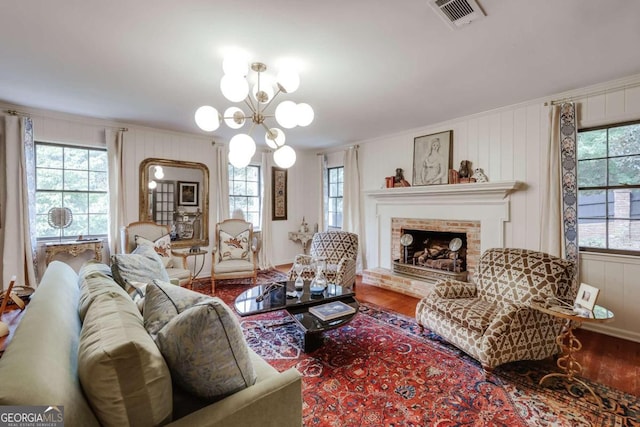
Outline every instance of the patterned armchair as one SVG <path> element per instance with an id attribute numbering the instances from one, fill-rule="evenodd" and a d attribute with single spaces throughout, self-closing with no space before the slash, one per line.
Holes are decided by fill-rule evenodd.
<path id="1" fill-rule="evenodd" d="M 530 303 L 554 297 L 573 303 L 576 291 L 575 283 L 575 263 L 540 252 L 522 249 L 497 248 L 484 251 L 479 263 L 475 284 L 455 281 L 439 281 L 430 293 L 417 304 L 416 317 L 418 323 L 436 333 L 480 362 L 484 369 L 489 371 L 500 364 L 521 360 L 541 360 L 559 352 L 555 339 L 562 329 L 562 321 L 533 309 Z"/>
<path id="2" fill-rule="evenodd" d="M 170 230 L 168 225 L 164 225 L 153 222 L 141 221 L 131 223 L 127 226 L 122 227 L 121 232 L 121 249 L 122 253 L 132 253 L 140 242 L 140 238 L 147 240 L 161 257 L 169 278 L 178 282 L 180 286 L 191 286 L 192 278 L 192 274 L 187 264 L 186 258 L 183 253 L 171 250 Z"/>
<path id="3" fill-rule="evenodd" d="M 326 277 L 329 283 L 334 283 L 348 289 L 355 287 L 356 273 L 356 261 L 358 250 L 358 236 L 353 233 L 342 231 L 317 232 L 313 237 L 309 253 L 309 257 L 324 257 L 327 263 L 326 272 Z M 295 280 L 296 275 L 292 268 L 289 272 L 289 280 Z"/>
<path id="4" fill-rule="evenodd" d="M 228 219 L 216 224 L 215 235 L 215 241 L 212 253 L 211 284 L 211 290 L 213 295 L 215 292 L 215 281 L 223 279 L 250 278 L 255 286 L 257 278 L 257 272 L 258 268 L 256 259 L 257 247 L 257 240 L 254 236 L 253 229 L 253 224 L 240 219 Z"/>

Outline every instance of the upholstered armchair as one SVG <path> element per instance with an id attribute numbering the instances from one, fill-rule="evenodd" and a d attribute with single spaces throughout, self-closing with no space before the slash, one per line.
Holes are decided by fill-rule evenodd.
<path id="1" fill-rule="evenodd" d="M 191 270 L 188 267 L 185 256 L 171 250 L 170 230 L 168 226 L 159 224 L 152 222 L 141 221 L 131 223 L 127 226 L 121 228 L 121 247 L 122 253 L 130 253 L 140 244 L 152 245 L 161 258 L 170 279 L 177 280 L 180 286 L 191 286 L 192 276 Z"/>
<path id="2" fill-rule="evenodd" d="M 348 289 L 355 287 L 356 273 L 356 260 L 358 252 L 358 236 L 353 233 L 342 231 L 317 232 L 313 237 L 309 252 L 309 259 L 316 257 L 323 257 L 326 261 L 326 269 L 325 274 L 329 283 L 334 283 Z M 295 280 L 296 274 L 292 268 L 289 272 L 289 280 Z M 309 279 L 313 277 L 313 273 L 305 273 L 305 278 Z"/>
<path id="3" fill-rule="evenodd" d="M 256 284 L 258 270 L 256 257 L 257 247 L 257 239 L 254 238 L 253 228 L 253 224 L 240 219 L 228 219 L 224 221 L 216 224 L 212 257 L 211 282 L 212 294 L 215 293 L 215 281 L 223 279 L 246 278 L 252 278 L 253 284 Z"/>
<path id="4" fill-rule="evenodd" d="M 532 307 L 532 302 L 545 301 L 549 298 L 558 298 L 571 303 L 577 291 L 574 280 L 575 264 L 570 261 L 539 252 L 522 249 L 497 248 L 488 250 L 481 255 L 475 279 L 475 284 L 449 280 L 437 282 L 435 288 L 419 302 L 416 311 L 416 319 L 420 325 L 429 329 L 479 361 L 486 371 L 504 363 L 521 360 L 540 360 L 557 354 L 559 350 L 556 339 L 562 328 L 562 322 L 556 318 L 538 311 Z"/>

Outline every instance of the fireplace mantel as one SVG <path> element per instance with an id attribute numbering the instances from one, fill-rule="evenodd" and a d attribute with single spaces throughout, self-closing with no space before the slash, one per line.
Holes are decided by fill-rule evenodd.
<path id="1" fill-rule="evenodd" d="M 377 200 L 388 199 L 409 199 L 418 197 L 422 199 L 436 197 L 453 198 L 471 196 L 474 198 L 492 198 L 503 199 L 511 193 L 524 187 L 524 183 L 520 181 L 499 181 L 495 182 L 458 184 L 434 185 L 422 186 L 389 188 L 365 191 L 364 194 Z"/>

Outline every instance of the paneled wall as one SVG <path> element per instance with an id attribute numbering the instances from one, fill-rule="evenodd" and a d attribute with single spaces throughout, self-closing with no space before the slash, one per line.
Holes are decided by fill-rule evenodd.
<path id="1" fill-rule="evenodd" d="M 640 75 L 630 78 L 507 107 L 397 134 L 359 142 L 364 191 L 384 188 L 384 177 L 393 175 L 396 167 L 404 168 L 405 177 L 411 177 L 413 170 L 413 138 L 453 129 L 453 167 L 457 169 L 461 160 L 470 160 L 473 166 L 482 168 L 491 181 L 516 180 L 526 182 L 526 189 L 514 192 L 511 197 L 510 220 L 504 225 L 505 246 L 539 250 L 541 228 L 545 226 L 540 223 L 542 202 L 545 196 L 543 179 L 549 133 L 549 106 L 544 104 L 552 99 L 573 98 L 577 102 L 580 127 L 584 127 L 640 119 Z M 640 324 L 635 316 L 640 295 L 640 262 L 637 258 L 608 255 L 592 255 L 582 254 L 581 259 L 581 280 L 601 289 L 598 302 L 615 312 L 616 322 L 592 328 L 640 342 Z M 376 213 L 369 209 L 365 212 L 366 240 L 372 242 L 376 227 Z M 368 268 L 379 267 L 375 248 L 367 247 Z"/>

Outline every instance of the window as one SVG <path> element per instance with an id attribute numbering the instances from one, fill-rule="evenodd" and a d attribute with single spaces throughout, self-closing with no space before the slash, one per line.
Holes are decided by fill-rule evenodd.
<path id="1" fill-rule="evenodd" d="M 343 203 L 343 191 L 344 167 L 334 167 L 328 169 L 328 227 L 333 228 L 342 228 Z"/>
<path id="2" fill-rule="evenodd" d="M 106 236 L 108 232 L 108 213 L 109 209 L 107 151 L 101 149 L 36 142 L 36 223 L 37 237 L 41 239 L 62 237 L 93 236 Z M 60 229 L 52 227 L 49 223 L 49 210 L 58 207 L 65 207 L 71 209 L 73 220 L 67 228 Z"/>
<path id="3" fill-rule="evenodd" d="M 231 215 L 237 209 L 242 211 L 247 221 L 253 223 L 254 229 L 260 229 L 261 207 L 261 200 L 260 196 L 261 192 L 260 170 L 260 166 L 250 165 L 244 168 L 237 168 L 230 164 L 228 165 L 229 184 L 229 206 Z"/>
<path id="4" fill-rule="evenodd" d="M 605 252 L 640 254 L 640 122 L 636 122 L 583 130 L 579 132 L 577 149 L 578 167 L 578 224 L 579 244 L 581 249 Z"/>

